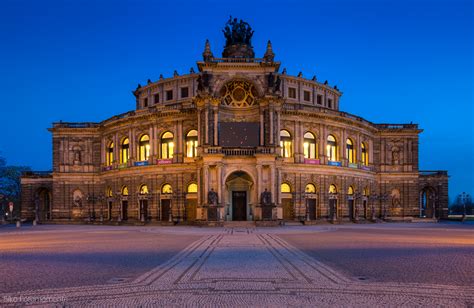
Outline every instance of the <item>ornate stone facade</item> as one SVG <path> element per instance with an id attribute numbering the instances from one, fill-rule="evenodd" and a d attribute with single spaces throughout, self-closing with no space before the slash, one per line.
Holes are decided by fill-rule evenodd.
<path id="1" fill-rule="evenodd" d="M 270 41 L 263 58 L 250 58 L 254 53 L 250 40 L 253 33 L 244 22 L 245 39 L 233 38 L 230 30 L 224 58 L 215 58 L 207 41 L 201 62 L 197 62 L 199 72 L 165 78 L 138 87 L 133 93 L 136 99 L 136 110 L 118 115 L 99 123 L 53 123 L 53 169 L 50 174 L 26 173 L 22 179 L 22 214 L 25 219 L 80 221 L 206 223 L 210 221 L 246 220 L 255 221 L 299 220 L 309 223 L 326 220 L 333 222 L 390 219 L 410 219 L 416 217 L 440 218 L 447 215 L 448 200 L 447 171 L 422 172 L 418 167 L 418 136 L 422 131 L 417 124 L 376 124 L 339 110 L 341 91 L 325 82 L 287 75 L 275 58 Z"/>

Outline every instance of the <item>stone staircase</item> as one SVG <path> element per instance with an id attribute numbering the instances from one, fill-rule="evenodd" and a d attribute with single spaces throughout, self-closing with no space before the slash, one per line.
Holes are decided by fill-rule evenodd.
<path id="1" fill-rule="evenodd" d="M 256 225 L 255 221 L 225 221 L 224 223 L 224 227 L 229 228 L 255 228 L 256 226 Z"/>

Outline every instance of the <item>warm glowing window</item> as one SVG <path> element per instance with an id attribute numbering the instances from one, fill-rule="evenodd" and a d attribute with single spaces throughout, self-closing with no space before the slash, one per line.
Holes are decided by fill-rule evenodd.
<path id="1" fill-rule="evenodd" d="M 113 193 L 111 188 L 109 186 L 106 191 L 106 197 L 110 197 L 109 198 L 113 196 Z"/>
<path id="2" fill-rule="evenodd" d="M 161 158 L 164 159 L 169 159 L 173 158 L 174 146 L 173 137 L 174 137 L 172 133 L 170 132 L 166 132 L 162 135 L 161 142 Z"/>
<path id="3" fill-rule="evenodd" d="M 349 186 L 347 194 L 349 195 L 353 195 L 354 194 L 354 190 L 352 186 Z"/>
<path id="4" fill-rule="evenodd" d="M 169 184 L 165 184 L 162 186 L 161 193 L 164 194 L 172 194 L 172 186 Z"/>
<path id="5" fill-rule="evenodd" d="M 317 156 L 317 150 L 315 136 L 310 132 L 306 132 L 304 135 L 304 144 L 303 142 L 304 157 L 310 159 L 315 159 Z"/>
<path id="6" fill-rule="evenodd" d="M 121 145 L 120 159 L 120 163 L 127 163 L 129 159 L 129 146 L 130 148 L 129 140 L 128 138 L 124 138 Z"/>
<path id="7" fill-rule="evenodd" d="M 123 186 L 121 191 L 122 195 L 123 196 L 127 196 L 129 195 L 129 191 L 127 186 Z"/>
<path id="8" fill-rule="evenodd" d="M 188 132 L 186 136 L 186 157 L 196 157 L 197 153 L 198 139 L 198 135 L 197 130 L 192 130 Z"/>
<path id="9" fill-rule="evenodd" d="M 328 158 L 329 161 L 338 161 L 337 148 L 337 144 L 336 139 L 333 135 L 329 135 L 327 138 L 327 144 L 326 148 L 327 152 L 326 154 Z"/>
<path id="10" fill-rule="evenodd" d="M 364 187 L 363 194 L 365 196 L 369 196 L 369 189 L 367 186 L 365 189 Z"/>
<path id="11" fill-rule="evenodd" d="M 188 185 L 187 192 L 190 193 L 197 193 L 198 188 L 197 184 L 193 183 L 192 183 Z"/>
<path id="12" fill-rule="evenodd" d="M 329 193 L 332 194 L 336 194 L 337 192 L 337 187 L 333 184 L 331 184 L 329 188 Z"/>
<path id="13" fill-rule="evenodd" d="M 109 166 L 113 164 L 114 158 L 114 143 L 112 142 L 110 142 L 106 149 L 106 165 Z"/>
<path id="14" fill-rule="evenodd" d="M 281 130 L 280 133 L 280 138 L 281 156 L 284 157 L 291 157 L 292 155 L 292 139 L 290 133 L 286 130 Z"/>
<path id="15" fill-rule="evenodd" d="M 305 190 L 306 193 L 316 193 L 316 188 L 314 184 L 309 183 L 309 184 L 306 185 Z"/>
<path id="16" fill-rule="evenodd" d="M 346 156 L 350 164 L 351 163 L 355 163 L 356 160 L 355 155 L 355 151 L 353 142 L 351 139 L 347 139 L 346 142 Z"/>
<path id="17" fill-rule="evenodd" d="M 281 193 L 291 193 L 291 189 L 290 185 L 286 183 L 282 183 L 281 186 Z"/>
<path id="18" fill-rule="evenodd" d="M 139 192 L 141 195 L 148 194 L 149 192 L 147 185 L 144 184 L 140 186 L 140 188 Z"/>
<path id="19" fill-rule="evenodd" d="M 368 150 L 365 144 L 366 143 L 361 143 L 361 156 L 362 164 L 366 166 L 370 165 L 369 164 L 368 159 Z"/>
<path id="20" fill-rule="evenodd" d="M 139 161 L 143 161 L 148 160 L 150 151 L 150 140 L 148 135 L 142 135 L 139 140 L 138 155 Z"/>

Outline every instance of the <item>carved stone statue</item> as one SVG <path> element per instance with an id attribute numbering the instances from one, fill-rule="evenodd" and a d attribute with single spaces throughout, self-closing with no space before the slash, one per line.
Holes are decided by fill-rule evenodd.
<path id="1" fill-rule="evenodd" d="M 217 206 L 218 202 L 218 196 L 217 191 L 216 193 L 212 187 L 211 189 L 208 193 L 208 204 L 210 205 Z"/>
<path id="2" fill-rule="evenodd" d="M 79 165 L 81 162 L 81 151 L 76 149 L 74 152 L 74 158 L 73 162 L 75 165 Z"/>
<path id="3" fill-rule="evenodd" d="M 392 148 L 392 164 L 394 165 L 398 165 L 400 162 L 400 152 L 398 148 L 397 147 L 393 147 L 395 148 Z"/>
<path id="4" fill-rule="evenodd" d="M 280 76 L 277 76 L 273 91 L 275 92 L 279 92 L 280 91 L 280 87 L 281 81 Z"/>
<path id="5" fill-rule="evenodd" d="M 248 23 L 241 20 L 239 21 L 231 16 L 230 17 L 223 30 L 224 35 L 226 40 L 225 49 L 224 47 L 223 57 L 254 58 L 255 54 L 251 45 L 251 40 L 254 32 Z"/>
<path id="6" fill-rule="evenodd" d="M 197 80 L 198 84 L 198 91 L 201 92 L 206 91 L 210 91 L 210 87 L 211 75 L 207 73 L 202 73 L 202 74 L 198 76 Z"/>
<path id="7" fill-rule="evenodd" d="M 266 187 L 264 191 L 264 192 L 261 193 L 260 199 L 260 203 L 263 205 L 271 205 L 271 192 L 267 191 Z"/>

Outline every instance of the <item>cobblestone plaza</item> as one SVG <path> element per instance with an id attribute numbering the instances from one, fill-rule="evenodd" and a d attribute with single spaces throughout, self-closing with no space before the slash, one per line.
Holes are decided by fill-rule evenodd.
<path id="1" fill-rule="evenodd" d="M 0 306 L 30 305 L 51 306 L 287 306 L 428 306 L 471 307 L 474 303 L 474 229 L 472 225 L 414 223 L 410 224 L 387 224 L 292 226 L 273 228 L 260 228 L 231 225 L 221 228 L 131 226 L 97 226 L 53 225 L 25 226 L 20 229 L 4 226 L 0 227 L 1 267 Z"/>

